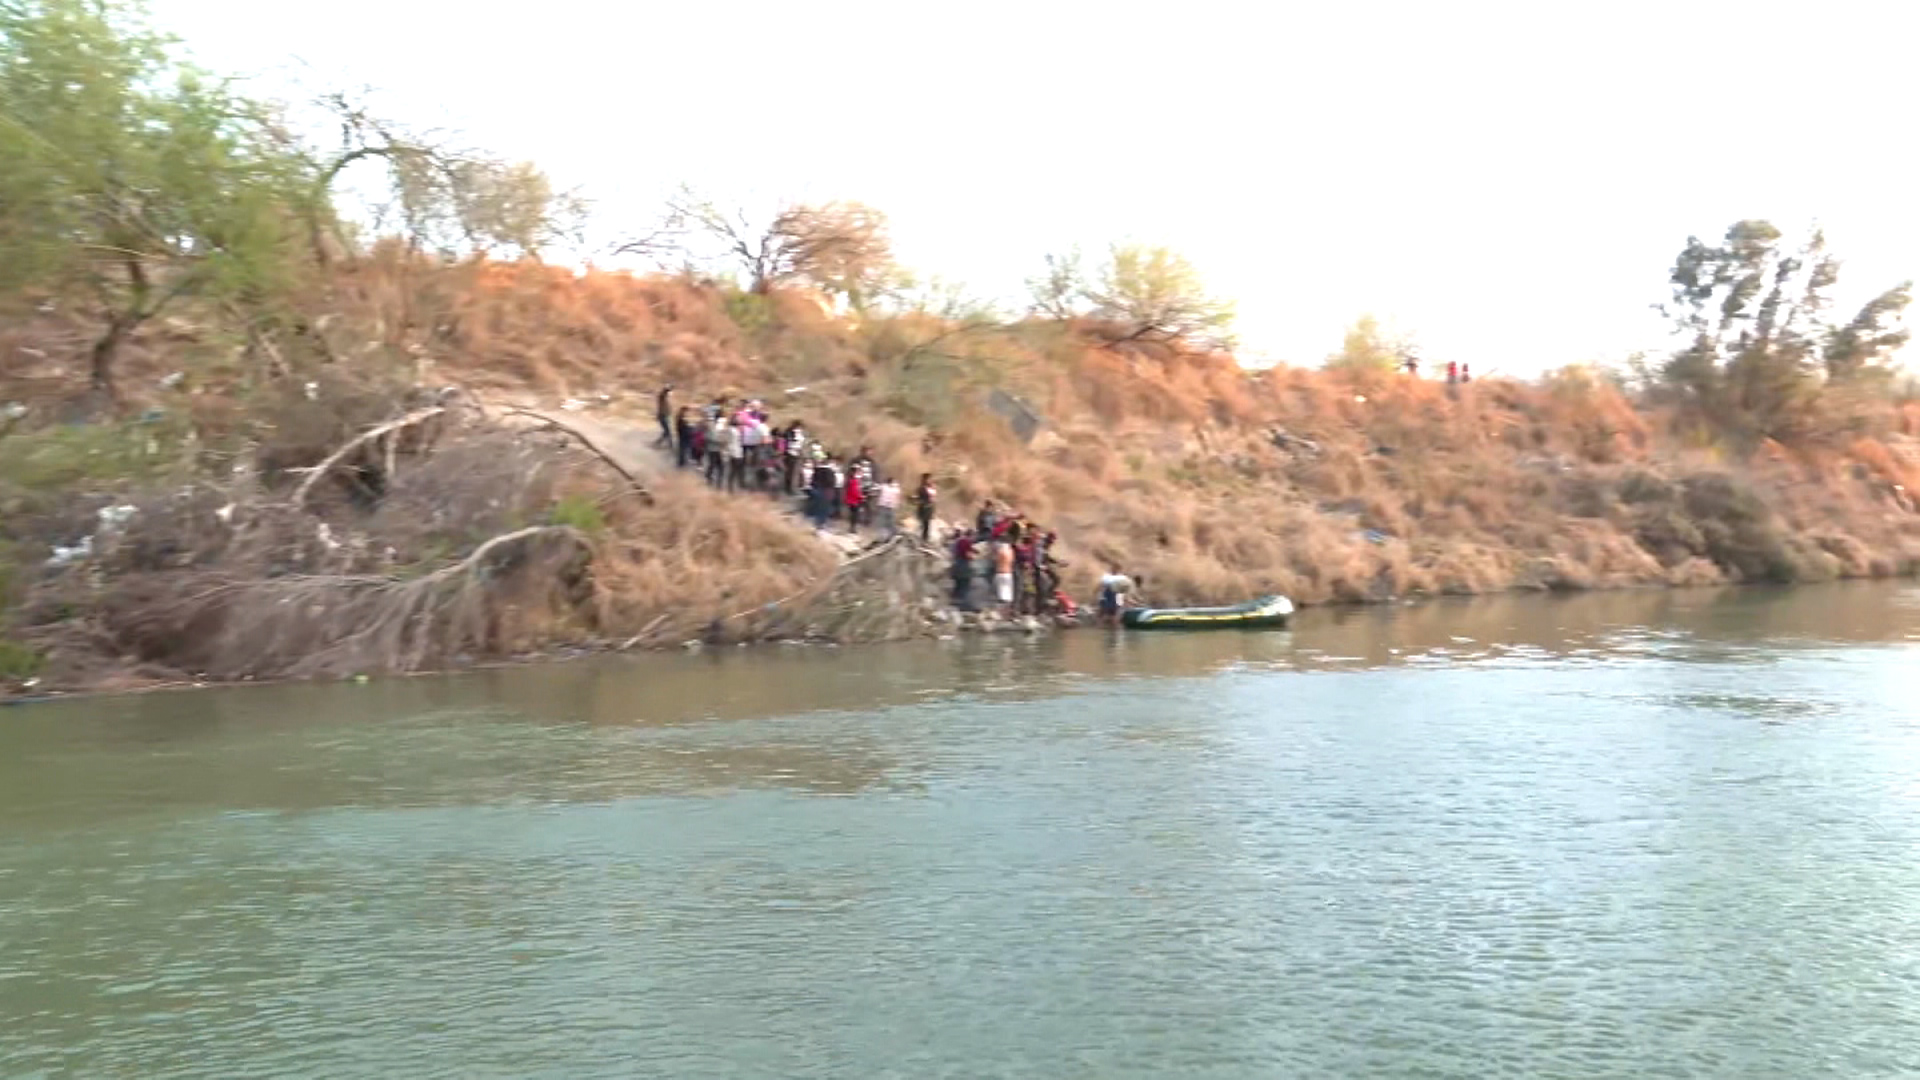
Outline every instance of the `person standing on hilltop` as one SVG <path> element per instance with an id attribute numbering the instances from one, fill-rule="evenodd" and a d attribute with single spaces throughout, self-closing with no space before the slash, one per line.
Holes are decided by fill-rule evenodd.
<path id="1" fill-rule="evenodd" d="M 931 527 L 935 511 L 936 490 L 932 482 L 930 473 L 923 473 L 913 497 L 922 543 L 930 543 Z"/>
<path id="2" fill-rule="evenodd" d="M 1409 377 L 1417 377 L 1419 370 L 1419 361 L 1413 354 L 1409 353 L 1404 360 L 1402 366 Z"/>
<path id="3" fill-rule="evenodd" d="M 667 382 L 657 394 L 656 415 L 660 430 L 660 435 L 655 445 L 659 448 L 673 450 L 676 446 L 674 429 L 672 423 L 674 414 L 672 404 L 673 384 Z"/>
<path id="4" fill-rule="evenodd" d="M 1446 382 L 1450 385 L 1458 384 L 1459 379 L 1459 366 L 1457 362 L 1449 361 L 1446 366 Z"/>

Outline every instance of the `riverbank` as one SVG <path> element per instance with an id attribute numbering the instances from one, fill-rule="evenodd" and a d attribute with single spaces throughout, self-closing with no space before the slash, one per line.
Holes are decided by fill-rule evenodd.
<path id="1" fill-rule="evenodd" d="M 1141 576 L 1155 604 L 1228 603 L 1278 592 L 1304 606 L 1389 603 L 1432 596 L 1908 576 L 1920 569 L 1920 523 L 1910 493 L 1920 481 L 1920 410 L 1891 401 L 1858 403 L 1828 437 L 1795 447 L 1717 443 L 1587 372 L 1560 372 L 1537 384 L 1490 378 L 1457 386 L 1389 373 L 1240 368 L 1229 355 L 1105 338 L 1096 327 L 1034 321 L 943 329 L 923 316 L 833 315 L 798 290 L 754 297 L 683 279 L 573 273 L 532 263 L 434 263 L 386 255 L 341 270 L 305 316 L 332 359 L 290 379 L 239 366 L 218 323 L 173 319 L 132 335 L 125 349 L 126 400 L 109 413 L 83 409 L 70 379 L 86 343 L 57 306 L 22 317 L 0 344 L 43 362 L 8 371 L 0 396 L 26 410 L 0 437 L 0 593 L 8 600 L 0 676 L 14 691 L 74 690 L 164 682 L 327 678 L 451 669 L 566 649 L 679 648 L 686 640 L 863 642 L 956 632 L 936 615 L 948 581 L 940 552 L 854 562 L 767 495 L 716 492 L 654 450 L 653 392 L 672 381 L 682 402 L 751 395 L 845 454 L 865 445 L 889 476 L 934 476 L 943 520 L 965 521 L 989 497 L 1060 533 L 1066 590 L 1083 604 L 1110 563 Z"/>

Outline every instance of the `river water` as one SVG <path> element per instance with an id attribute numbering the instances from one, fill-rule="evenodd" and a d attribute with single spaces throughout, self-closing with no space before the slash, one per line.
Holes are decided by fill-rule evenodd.
<path id="1" fill-rule="evenodd" d="M 749 649 L 383 682 L 169 693 L 0 710 L 0 1077 L 1893 1077 L 1920 1072 L 1920 589 L 1849 587 L 1471 600 L 1389 610 L 1309 612 L 1290 633 L 977 639 L 865 650 Z"/>

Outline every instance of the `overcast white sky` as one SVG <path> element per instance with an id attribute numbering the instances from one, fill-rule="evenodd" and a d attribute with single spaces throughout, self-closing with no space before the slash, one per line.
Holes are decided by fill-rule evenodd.
<path id="1" fill-rule="evenodd" d="M 535 161 L 593 198 L 601 231 L 643 222 L 678 182 L 745 199 L 855 197 L 889 213 L 902 261 L 989 294 L 1015 294 L 1046 252 L 1128 238 L 1168 244 L 1187 254 L 1238 307 L 1248 350 L 1308 364 L 1337 348 L 1343 325 L 1367 310 L 1416 335 L 1424 358 L 1522 374 L 1657 343 L 1665 269 L 1689 233 L 1716 235 L 1737 217 L 1768 217 L 1789 228 L 1819 218 L 1843 258 L 1848 299 L 1920 274 L 1919 3 L 1554 3 L 964 2 L 501 3 L 496 0 L 341 0 L 297 7 L 246 0 L 155 0 L 156 14 L 210 67 L 259 75 L 262 87 L 377 86 L 387 110 L 413 122 L 459 128 L 474 145 Z"/>

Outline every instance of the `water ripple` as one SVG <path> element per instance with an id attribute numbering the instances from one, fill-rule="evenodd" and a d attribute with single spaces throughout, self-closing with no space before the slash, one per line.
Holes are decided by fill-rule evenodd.
<path id="1" fill-rule="evenodd" d="M 1489 625 L 1402 644 L 1390 661 L 1332 647 L 1303 661 L 1299 644 L 1116 644 L 1076 668 L 1041 644 L 946 654 L 963 674 L 936 692 L 898 672 L 773 666 L 793 707 L 752 712 L 705 668 L 699 698 L 657 720 L 601 723 L 564 671 L 545 674 L 562 717 L 488 705 L 276 726 L 265 712 L 172 743 L 88 733 L 89 720 L 0 728 L 0 760 L 17 763 L 0 803 L 0 1076 L 551 1077 L 1890 1077 L 1920 1075 L 1920 725 L 1912 724 L 1910 650 L 1694 626 L 1601 628 L 1552 642 L 1506 641 Z"/>

